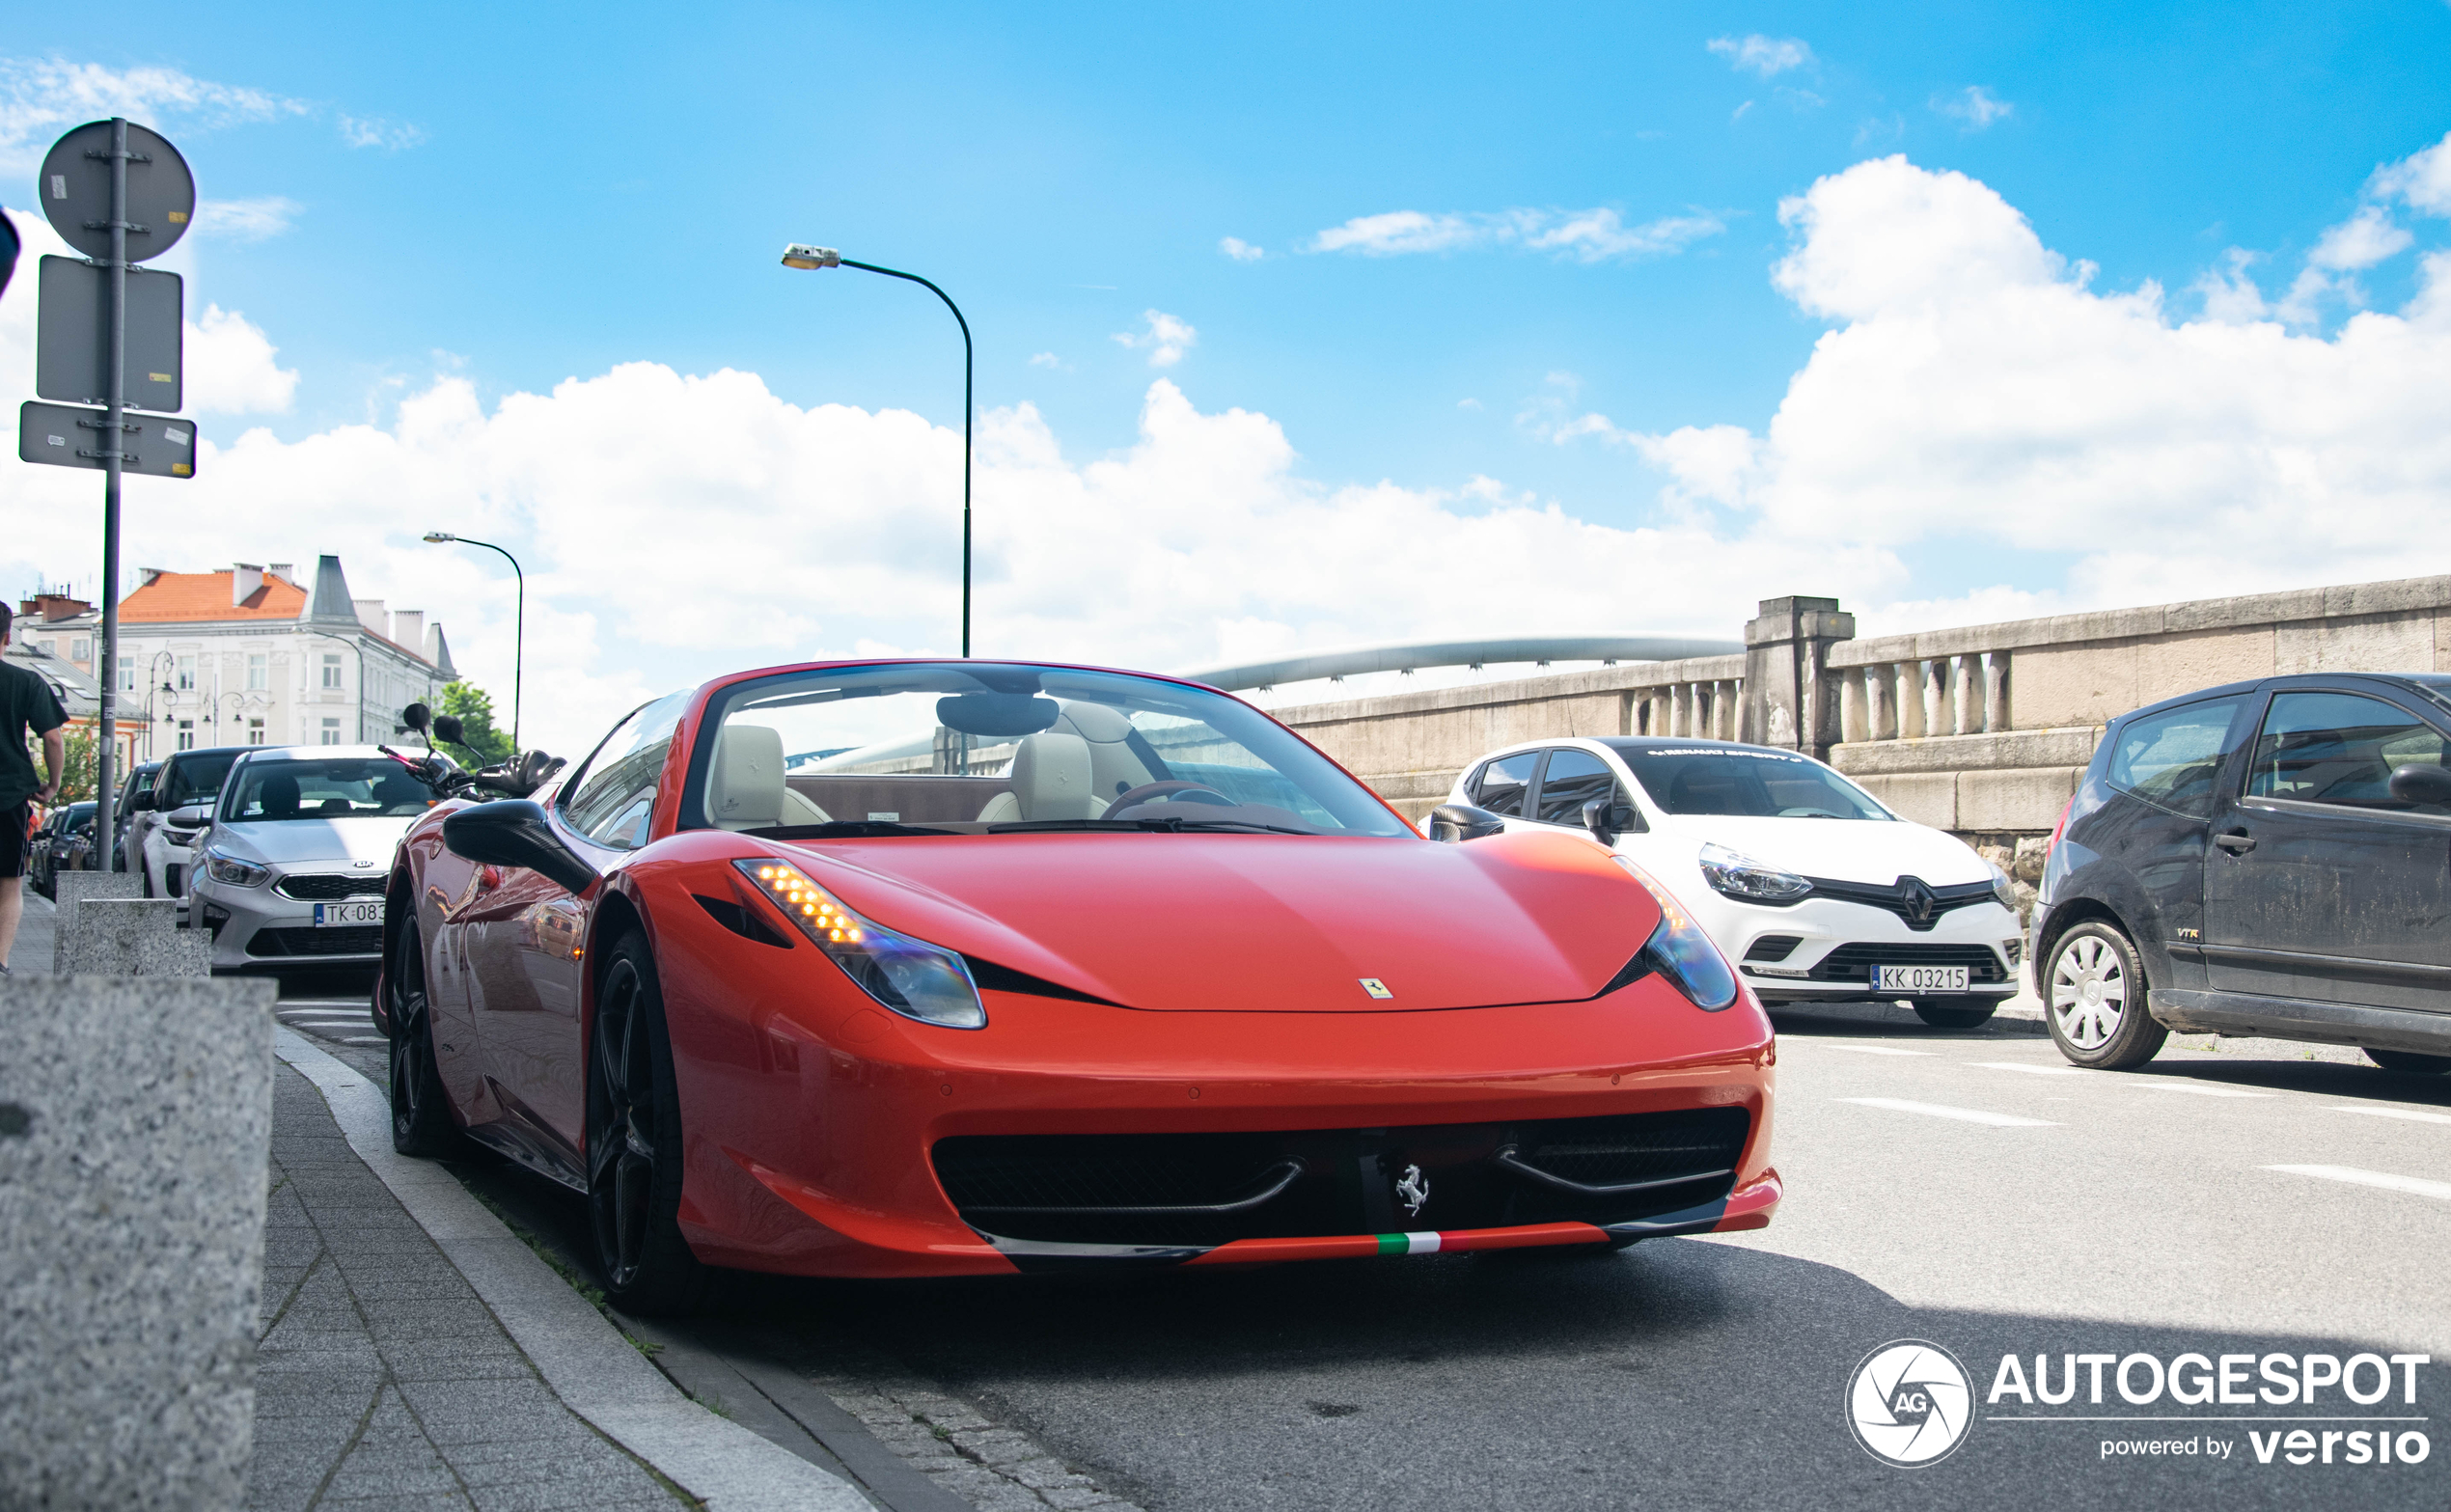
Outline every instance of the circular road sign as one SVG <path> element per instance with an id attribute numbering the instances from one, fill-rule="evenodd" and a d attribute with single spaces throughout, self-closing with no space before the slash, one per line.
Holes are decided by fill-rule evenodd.
<path id="1" fill-rule="evenodd" d="M 112 123 L 103 120 L 76 127 L 56 141 L 42 163 L 38 183 L 39 200 L 53 229 L 75 250 L 93 259 L 110 257 L 111 162 L 107 155 L 112 144 Z M 143 230 L 128 233 L 127 259 L 141 262 L 165 253 L 188 229 L 196 206 L 193 177 L 181 154 L 163 136 L 131 122 L 127 126 L 128 151 L 151 161 L 129 161 L 127 173 L 126 219 Z"/>

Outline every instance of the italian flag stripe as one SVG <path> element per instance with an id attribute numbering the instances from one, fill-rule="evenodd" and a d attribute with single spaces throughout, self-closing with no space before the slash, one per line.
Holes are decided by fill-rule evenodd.
<path id="1" fill-rule="evenodd" d="M 1434 1253 L 1441 1250 L 1441 1234 L 1434 1231 L 1375 1235 L 1379 1252 L 1383 1255 Z"/>

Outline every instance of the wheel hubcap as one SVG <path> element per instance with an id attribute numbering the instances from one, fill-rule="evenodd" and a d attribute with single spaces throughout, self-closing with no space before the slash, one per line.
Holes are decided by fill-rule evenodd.
<path id="1" fill-rule="evenodd" d="M 654 1196 L 657 1152 L 652 1075 L 646 1037 L 638 1024 L 641 988 L 633 967 L 622 961 L 610 972 L 595 1029 L 593 1118 L 590 1130 L 590 1202 L 601 1256 L 616 1288 L 634 1281 L 645 1259 Z"/>
<path id="2" fill-rule="evenodd" d="M 2100 935 L 2082 935 L 2059 950 L 2051 975 L 2049 1009 L 2061 1037 L 2079 1050 L 2098 1050 L 2117 1033 L 2125 1016 L 2129 984 L 2118 952 Z"/>

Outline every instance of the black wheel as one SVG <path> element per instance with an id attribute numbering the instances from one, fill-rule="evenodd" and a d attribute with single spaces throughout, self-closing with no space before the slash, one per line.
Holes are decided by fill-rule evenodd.
<path id="1" fill-rule="evenodd" d="M 2166 1040 L 2168 1030 L 2150 1016 L 2147 1004 L 2148 983 L 2133 943 L 2116 926 L 2099 920 L 2080 922 L 2057 939 L 2042 974 L 2048 1030 L 2060 1052 L 2075 1064 L 2103 1069 L 2130 1069 L 2151 1060 Z"/>
<path id="2" fill-rule="evenodd" d="M 2451 1057 L 2437 1056 L 2367 1047 L 2362 1051 L 2377 1066 L 2398 1072 L 2420 1074 L 2437 1074 L 2451 1073 Z"/>
<path id="3" fill-rule="evenodd" d="M 1997 1003 L 1987 1002 L 1973 1004 L 1956 1001 L 1914 1001 L 1912 1005 L 1917 1016 L 1929 1026 L 1944 1029 L 1969 1029 L 1978 1027 L 1989 1021 L 1996 1013 Z"/>
<path id="4" fill-rule="evenodd" d="M 652 955 L 643 935 L 631 932 L 608 952 L 592 1023 L 587 1105 L 588 1202 L 608 1301 L 627 1311 L 646 1314 L 688 1311 L 702 1298 L 707 1274 L 678 1231 L 675 1216 L 681 1190 L 681 1132 L 673 1064 Z"/>
<path id="5" fill-rule="evenodd" d="M 395 1150 L 405 1155 L 435 1158 L 468 1154 L 471 1145 L 451 1112 L 435 1059 L 422 937 L 413 918 L 399 928 L 385 978 L 389 1021 L 389 1083 Z"/>

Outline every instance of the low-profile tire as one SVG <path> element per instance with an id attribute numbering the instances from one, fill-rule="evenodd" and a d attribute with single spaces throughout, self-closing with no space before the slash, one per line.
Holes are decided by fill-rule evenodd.
<path id="1" fill-rule="evenodd" d="M 2047 1028 L 2063 1057 L 2077 1065 L 2112 1070 L 2132 1069 L 2152 1059 L 2166 1040 L 2168 1031 L 2147 1011 L 2148 982 L 2133 942 L 2115 925 L 2100 919 L 2078 922 L 2056 940 L 2041 974 Z"/>
<path id="2" fill-rule="evenodd" d="M 389 1024 L 389 1082 L 394 1143 L 397 1153 L 421 1158 L 442 1158 L 468 1155 L 473 1147 L 453 1114 L 435 1058 L 421 930 L 412 918 L 399 929 L 384 977 Z"/>
<path id="3" fill-rule="evenodd" d="M 608 1302 L 626 1311 L 647 1316 L 690 1311 L 702 1302 L 710 1276 L 677 1229 L 676 1215 L 682 1185 L 682 1140 L 676 1085 L 655 965 L 647 939 L 634 931 L 625 935 L 607 952 L 596 999 L 588 1061 L 587 1126 L 588 1205 Z"/>
<path id="4" fill-rule="evenodd" d="M 1914 1013 L 1928 1026 L 1943 1029 L 1970 1029 L 1979 1027 L 1993 1018 L 1997 1004 L 1990 1002 L 1973 1004 L 1957 1002 L 1918 1000 L 1912 1003 Z"/>
<path id="5" fill-rule="evenodd" d="M 2392 1071 L 2416 1074 L 2438 1074 L 2451 1073 L 2451 1057 L 2438 1056 L 2369 1047 L 2363 1047 L 2363 1053 L 2376 1066 Z"/>

